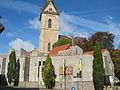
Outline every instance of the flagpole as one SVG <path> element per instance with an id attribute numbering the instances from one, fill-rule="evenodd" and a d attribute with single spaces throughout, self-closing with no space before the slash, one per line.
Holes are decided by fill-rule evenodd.
<path id="1" fill-rule="evenodd" d="M 65 55 L 63 55 L 62 64 L 63 64 L 62 68 L 63 67 L 62 73 L 63 71 L 63 81 L 64 85 L 63 90 L 66 90 L 66 64 Z"/>
<path id="2" fill-rule="evenodd" d="M 65 86 L 64 84 L 64 89 L 66 90 L 66 61 L 64 57 L 64 82 Z M 65 55 L 64 54 L 64 56 L 65 56 Z"/>
<path id="3" fill-rule="evenodd" d="M 78 67 L 79 78 L 81 78 L 81 84 L 82 90 L 83 90 L 83 79 L 82 70 L 83 72 L 82 68 L 83 64 L 82 66 L 82 56 L 80 56 L 80 61 Z"/>
<path id="4" fill-rule="evenodd" d="M 83 67 L 82 63 L 83 65 L 82 60 L 81 58 L 81 72 L 82 84 L 82 90 L 83 90 L 83 75 L 82 70 L 83 72 L 83 68 L 82 65 Z"/>

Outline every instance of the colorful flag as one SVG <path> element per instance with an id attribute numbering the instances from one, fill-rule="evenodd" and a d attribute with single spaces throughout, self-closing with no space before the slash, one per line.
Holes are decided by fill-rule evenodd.
<path id="1" fill-rule="evenodd" d="M 82 71 L 82 57 L 80 55 L 80 61 L 78 67 L 78 72 Z"/>
<path id="2" fill-rule="evenodd" d="M 63 56 L 62 61 L 63 68 L 63 72 L 64 74 L 65 66 L 65 61 Z"/>
<path id="3" fill-rule="evenodd" d="M 62 60 L 63 64 L 63 73 L 65 69 L 65 66 L 64 59 Z"/>

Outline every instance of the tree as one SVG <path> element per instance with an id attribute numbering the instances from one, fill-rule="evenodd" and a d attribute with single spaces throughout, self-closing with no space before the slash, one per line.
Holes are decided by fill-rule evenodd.
<path id="1" fill-rule="evenodd" d="M 20 60 L 18 59 L 16 63 L 16 71 L 14 81 L 14 86 L 18 86 L 19 84 L 19 80 L 20 68 Z M 25 74 L 25 73 L 24 72 L 24 74 Z"/>
<path id="2" fill-rule="evenodd" d="M 85 51 L 93 51 L 94 49 L 95 41 L 97 40 L 100 44 L 102 49 L 107 49 L 111 52 L 114 48 L 114 44 L 113 46 L 115 36 L 111 33 L 105 32 L 97 32 L 90 37 L 91 38 L 86 39 L 84 38 L 83 42 L 79 42 L 77 45 L 83 49 Z"/>
<path id="3" fill-rule="evenodd" d="M 120 80 L 120 50 L 116 50 L 112 51 L 112 52 L 111 56 L 114 64 L 115 72 L 116 77 Z"/>
<path id="4" fill-rule="evenodd" d="M 46 88 L 51 89 L 55 86 L 55 79 L 56 77 L 53 64 L 52 63 L 50 56 L 48 55 L 46 59 L 45 64 L 42 68 L 42 76 L 44 83 L 46 87 Z"/>
<path id="5" fill-rule="evenodd" d="M 97 41 L 96 41 L 94 49 L 94 55 L 93 53 L 94 58 L 93 63 L 93 81 L 95 89 L 96 90 L 103 90 L 104 80 L 105 70 L 104 72 L 103 61 L 102 54 L 99 42 Z"/>
<path id="6" fill-rule="evenodd" d="M 10 85 L 12 81 L 13 82 L 15 77 L 16 69 L 16 56 L 15 51 L 11 51 L 10 55 L 9 56 L 8 70 L 7 75 L 9 84 L 10 82 Z"/>
<path id="7" fill-rule="evenodd" d="M 113 46 L 115 36 L 111 33 L 105 32 L 97 32 L 91 36 L 90 41 L 93 46 L 96 40 L 100 43 L 102 49 L 107 49 L 111 52 L 114 48 L 114 44 Z"/>
<path id="8" fill-rule="evenodd" d="M 83 38 L 83 40 L 78 42 L 78 43 L 75 44 L 77 45 L 81 48 L 82 48 L 84 52 L 89 51 L 93 51 L 94 46 L 92 46 L 90 41 L 85 38 Z"/>
<path id="9" fill-rule="evenodd" d="M 53 48 L 56 47 L 70 43 L 71 44 L 72 43 L 71 39 L 70 39 L 66 37 L 65 37 L 61 39 L 60 39 L 55 43 L 53 44 Z"/>

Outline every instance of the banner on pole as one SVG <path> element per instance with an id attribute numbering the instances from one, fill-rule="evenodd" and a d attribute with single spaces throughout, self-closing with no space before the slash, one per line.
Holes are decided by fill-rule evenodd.
<path id="1" fill-rule="evenodd" d="M 82 56 L 80 56 L 80 61 L 78 67 L 78 72 L 82 71 Z"/>

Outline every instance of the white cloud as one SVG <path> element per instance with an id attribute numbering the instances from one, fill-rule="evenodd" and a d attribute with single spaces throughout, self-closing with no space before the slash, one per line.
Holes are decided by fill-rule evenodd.
<path id="1" fill-rule="evenodd" d="M 39 30 L 40 28 L 39 16 L 35 17 L 33 20 L 29 20 L 28 22 L 28 26 L 29 24 L 28 28 L 32 29 Z"/>
<path id="2" fill-rule="evenodd" d="M 107 24 L 108 22 L 109 32 L 110 32 L 114 34 L 115 35 L 117 36 L 115 37 L 120 36 L 120 24 L 118 24 L 114 22 L 113 23 L 114 18 L 110 16 L 107 16 L 106 18 Z"/>
<path id="3" fill-rule="evenodd" d="M 0 0 L 0 6 L 10 9 L 12 9 L 16 10 L 20 12 L 22 11 L 31 13 L 38 14 L 39 10 L 40 12 L 39 6 L 38 6 L 34 4 L 25 2 L 25 1 L 11 0 Z"/>
<path id="4" fill-rule="evenodd" d="M 9 31 L 6 35 L 6 37 L 13 37 L 17 35 L 19 34 L 15 32 L 10 33 Z"/>
<path id="5" fill-rule="evenodd" d="M 7 32 L 6 37 L 13 37 L 15 35 L 12 33 L 8 33 Z"/>
<path id="6" fill-rule="evenodd" d="M 106 16 L 106 20 L 108 24 L 111 23 L 112 23 L 113 17 L 111 16 Z"/>
<path id="7" fill-rule="evenodd" d="M 13 37 L 17 35 L 19 34 L 15 32 L 10 33 L 12 32 L 8 32 L 6 35 L 6 37 Z"/>
<path id="8" fill-rule="evenodd" d="M 88 37 L 91 35 L 89 33 L 84 31 L 83 29 L 79 28 L 79 26 L 78 25 L 73 23 L 75 20 L 72 19 L 74 16 L 67 14 L 63 12 L 62 12 L 60 16 L 60 22 L 59 20 L 60 25 L 59 28 L 59 32 L 62 36 L 63 35 L 69 36 L 67 35 L 76 36 L 84 37 Z"/>
<path id="9" fill-rule="evenodd" d="M 72 35 L 76 34 L 80 34 L 80 36 L 84 34 L 82 34 L 83 32 L 87 34 L 86 36 L 89 36 L 90 31 L 84 31 L 86 30 L 81 29 L 81 27 L 87 28 L 87 30 L 89 30 L 89 29 L 97 32 L 98 31 L 104 32 L 108 32 L 112 33 L 117 36 L 120 36 L 120 24 L 117 24 L 113 22 L 113 17 L 109 16 L 106 17 L 106 20 L 107 24 L 102 23 L 95 21 L 90 20 L 76 16 L 68 14 L 64 12 L 62 12 L 60 18 L 60 34 L 67 34 L 65 35 L 70 34 L 74 34 Z"/>
<path id="10" fill-rule="evenodd" d="M 80 26 L 91 29 L 97 31 L 104 31 L 109 29 L 108 26 L 108 25 L 95 21 L 90 20 L 83 18 L 73 15 L 72 15 L 62 12 L 61 14 L 61 18 L 59 19 L 63 19 L 64 23 L 66 22 L 70 24 L 70 25 L 74 25 L 78 27 Z"/>
<path id="11" fill-rule="evenodd" d="M 9 43 L 10 47 L 17 50 L 21 48 L 25 49 L 25 50 L 29 51 L 33 50 L 35 46 L 28 41 L 25 41 L 21 39 L 17 38 L 15 38 L 17 39 Z"/>

